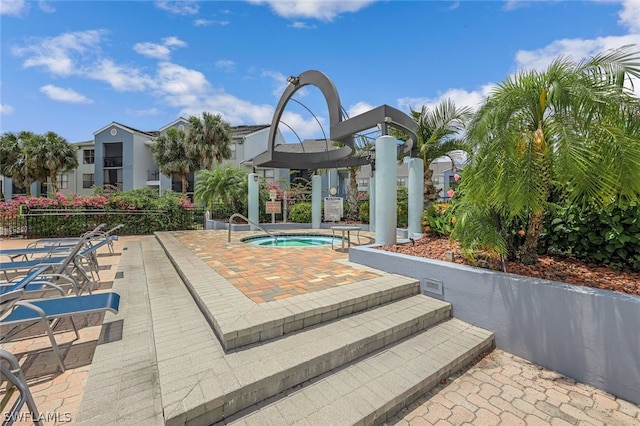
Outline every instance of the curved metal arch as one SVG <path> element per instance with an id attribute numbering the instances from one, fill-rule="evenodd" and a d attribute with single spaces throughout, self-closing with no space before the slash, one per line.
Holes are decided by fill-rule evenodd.
<path id="1" fill-rule="evenodd" d="M 406 114 L 388 105 L 381 106 L 352 118 L 345 118 L 345 114 L 336 88 L 332 81 L 323 73 L 315 70 L 304 71 L 300 76 L 288 78 L 289 83 L 279 101 L 275 110 L 271 125 L 266 152 L 255 157 L 253 161 L 254 165 L 288 168 L 301 168 L 303 163 L 306 167 L 302 168 L 328 168 L 336 165 L 363 161 L 357 160 L 348 161 L 355 151 L 354 135 L 360 131 L 382 124 L 386 130 L 387 125 L 398 127 L 408 132 L 411 137 L 404 147 L 405 154 L 409 153 L 413 146 L 413 141 L 417 141 L 417 126 L 414 120 Z M 330 140 L 342 143 L 344 147 L 324 152 L 298 153 L 275 151 L 275 139 L 281 117 L 288 102 L 297 91 L 308 85 L 316 86 L 322 93 L 328 106 L 330 126 L 329 135 Z"/>

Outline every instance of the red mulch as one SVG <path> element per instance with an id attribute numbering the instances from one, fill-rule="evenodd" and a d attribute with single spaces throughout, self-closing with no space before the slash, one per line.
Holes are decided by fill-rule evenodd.
<path id="1" fill-rule="evenodd" d="M 640 295 L 640 272 L 634 271 L 615 271 L 605 266 L 597 265 L 562 256 L 553 256 L 541 255 L 537 264 L 529 265 L 506 260 L 506 272 L 577 285 L 615 291 L 635 295 Z M 445 253 L 450 250 L 453 254 L 455 263 L 471 265 L 460 253 L 459 244 L 444 238 L 427 236 L 414 243 L 382 247 L 381 249 L 398 253 L 446 261 Z M 500 262 L 490 265 L 491 269 L 501 270 Z"/>

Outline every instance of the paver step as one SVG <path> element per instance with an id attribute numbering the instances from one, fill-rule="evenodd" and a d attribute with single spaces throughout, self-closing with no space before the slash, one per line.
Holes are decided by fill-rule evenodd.
<path id="1" fill-rule="evenodd" d="M 255 343 L 272 339 L 325 322 L 410 296 L 419 294 L 419 281 L 398 275 L 382 273 L 379 277 L 347 285 L 271 302 L 256 304 L 200 259 L 196 258 L 171 232 L 157 232 L 156 237 L 184 283 L 192 294 L 195 301 L 227 351 Z"/>
<path id="2" fill-rule="evenodd" d="M 215 370 L 215 379 L 210 377 L 203 389 L 203 402 L 206 406 L 205 412 L 193 419 L 193 424 L 210 424 L 230 416 L 256 403 L 267 399 L 320 375 L 348 364 L 361 357 L 381 349 L 450 317 L 450 304 L 421 295 L 417 295 L 350 316 L 279 339 L 246 349 L 225 354 L 222 358 L 223 363 L 212 363 Z M 201 412 L 203 407 L 194 407 L 193 413 Z M 185 413 L 188 420 L 191 414 Z"/>
<path id="3" fill-rule="evenodd" d="M 446 377 L 492 347 L 494 334 L 456 319 L 450 319 L 380 352 L 362 359 L 344 368 L 310 381 L 270 403 L 257 405 L 223 422 L 232 425 L 331 425 L 335 426 L 380 424 L 420 396 L 437 385 L 441 378 Z"/>

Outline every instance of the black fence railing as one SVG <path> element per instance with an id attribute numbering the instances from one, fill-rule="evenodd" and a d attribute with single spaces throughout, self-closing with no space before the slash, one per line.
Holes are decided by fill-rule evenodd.
<path id="1" fill-rule="evenodd" d="M 118 231 L 118 235 L 148 235 L 158 231 L 197 230 L 204 229 L 204 209 L 180 209 L 168 211 L 162 210 L 66 210 L 32 209 L 15 218 L 3 219 L 0 225 L 2 236 L 8 236 L 28 238 L 59 237 L 74 237 L 94 228 L 100 224 L 105 223 L 105 230 L 120 224 L 125 225 Z"/>

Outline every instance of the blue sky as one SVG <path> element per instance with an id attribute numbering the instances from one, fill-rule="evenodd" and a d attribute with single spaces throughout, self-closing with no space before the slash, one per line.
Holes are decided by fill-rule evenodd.
<path id="1" fill-rule="evenodd" d="M 262 0 L 240 1 L 1 1 L 0 132 L 27 130 L 42 133 L 51 130 L 73 142 L 93 139 L 93 133 L 114 121 L 143 130 L 156 130 L 178 118 L 207 111 L 220 114 L 232 124 L 269 124 L 288 77 L 310 69 L 322 71 L 332 79 L 350 116 L 385 103 L 406 111 L 434 105 L 447 96 L 460 105 L 477 106 L 496 83 L 523 68 L 544 68 L 553 58 L 563 54 L 578 60 L 606 49 L 640 43 L 640 1 L 396 1 Z M 314 112 L 323 129 L 303 107 L 290 103 L 282 119 L 302 137 L 318 137 L 328 130 L 327 108 L 318 90 L 311 86 L 294 96 Z M 290 132 L 284 132 L 289 142 L 298 141 Z"/>

